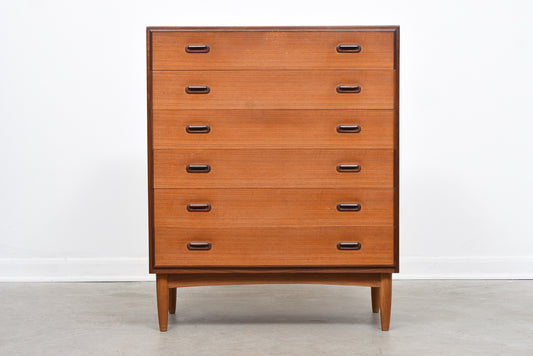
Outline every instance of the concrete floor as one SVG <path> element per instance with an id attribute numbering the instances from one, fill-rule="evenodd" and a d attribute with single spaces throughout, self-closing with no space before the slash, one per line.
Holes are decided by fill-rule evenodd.
<path id="1" fill-rule="evenodd" d="M 169 317 L 169 332 L 158 332 L 154 282 L 118 283 L 0 283 L 0 355 L 115 355 L 281 355 L 533 355 L 533 281 L 393 281 L 393 296 L 391 326 L 390 332 L 379 331 L 379 315 L 371 313 L 370 288 L 341 286 L 299 285 L 272 285 L 179 288 L 177 314 Z"/>

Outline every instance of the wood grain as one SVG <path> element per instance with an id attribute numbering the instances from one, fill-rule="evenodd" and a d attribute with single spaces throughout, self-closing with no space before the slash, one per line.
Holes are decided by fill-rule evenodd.
<path id="1" fill-rule="evenodd" d="M 153 110 L 153 149 L 201 149 L 224 148 L 389 148 L 394 148 L 394 110 L 237 110 Z M 187 125 L 210 125 L 209 134 L 191 134 L 186 132 Z M 359 125 L 361 129 L 360 133 L 338 133 L 336 129 L 337 125 Z"/>
<path id="2" fill-rule="evenodd" d="M 378 313 L 380 308 L 380 288 L 378 287 L 372 287 L 371 290 L 371 296 L 372 312 L 374 313 Z"/>
<path id="3" fill-rule="evenodd" d="M 355 225 L 374 226 L 393 226 L 393 188 L 390 189 L 155 189 L 155 226 L 220 227 L 301 226 L 351 226 Z M 360 212 L 340 212 L 336 210 L 337 203 L 353 203 L 360 203 L 362 207 Z M 191 203 L 211 203 L 211 212 L 188 212 L 186 206 Z"/>
<path id="4" fill-rule="evenodd" d="M 214 31 L 227 33 L 239 31 L 240 32 L 244 31 L 251 32 L 277 31 L 290 32 L 308 32 L 353 31 L 374 31 L 378 32 L 385 31 L 389 31 L 393 32 L 398 30 L 399 26 L 392 25 L 370 26 L 340 26 L 335 26 L 148 26 L 146 31 L 155 32 L 182 31 L 183 32 L 210 32 Z"/>
<path id="5" fill-rule="evenodd" d="M 285 70 L 281 71 L 156 71 L 152 73 L 153 109 L 394 109 L 395 71 L 319 70 L 309 73 L 298 71 Z M 186 94 L 185 87 L 190 85 L 207 85 L 211 90 L 209 94 Z M 359 94 L 336 93 L 337 85 L 360 85 L 362 89 Z"/>
<path id="6" fill-rule="evenodd" d="M 318 32 L 292 32 L 276 31 L 238 31 L 232 32 L 208 31 L 195 32 L 185 31 L 153 32 L 153 70 L 224 70 L 247 69 L 321 69 L 325 67 L 333 69 L 392 69 L 394 65 L 394 31 L 366 31 L 362 30 Z M 361 44 L 361 53 L 338 53 L 335 48 L 340 44 Z M 208 44 L 211 50 L 207 53 L 186 53 L 185 47 L 191 44 Z"/>
<path id="7" fill-rule="evenodd" d="M 201 227 L 179 228 L 169 228 L 157 227 L 155 233 L 155 267 L 184 267 L 188 266 L 215 267 L 232 267 L 307 266 L 328 266 L 332 267 L 363 266 L 393 266 L 393 227 L 297 227 L 209 228 Z M 187 247 L 187 242 L 211 242 L 212 248 L 206 251 L 190 251 Z M 337 250 L 337 242 L 361 242 L 361 250 Z"/>
<path id="8" fill-rule="evenodd" d="M 175 288 L 169 288 L 169 314 L 175 314 L 176 310 L 177 296 L 177 289 Z"/>
<path id="9" fill-rule="evenodd" d="M 231 285 L 254 284 L 279 284 L 286 283 L 293 284 L 297 283 L 306 284 L 331 284 L 361 286 L 380 286 L 379 274 L 366 274 L 330 273 L 317 275 L 309 274 L 293 274 L 279 273 L 263 274 L 259 273 L 251 274 L 242 274 L 236 273 L 231 275 L 209 274 L 187 275 L 169 275 L 169 287 L 184 287 L 214 285 Z"/>
<path id="10" fill-rule="evenodd" d="M 333 188 L 370 187 L 383 187 L 388 188 L 393 186 L 393 150 L 321 149 L 220 149 L 216 150 L 202 149 L 182 150 L 154 150 L 154 188 L 161 188 L 312 188 L 329 187 Z M 190 164 L 206 164 L 210 166 L 210 173 L 188 173 L 185 168 Z M 358 164 L 361 168 L 360 172 L 337 172 L 338 164 Z"/>
<path id="11" fill-rule="evenodd" d="M 399 28 L 395 26 L 370 27 L 147 27 L 149 217 L 150 221 L 150 272 L 157 272 L 158 306 L 161 330 L 167 330 L 168 313 L 176 308 L 172 301 L 176 287 L 209 285 L 267 283 L 309 283 L 371 286 L 373 311 L 381 310 L 382 330 L 388 330 L 390 322 L 391 273 L 399 270 Z M 365 159 L 362 174 L 346 179 L 327 169 L 339 157 Z M 185 175 L 182 164 L 206 163 L 187 160 L 212 160 L 212 175 Z M 338 238 L 359 238 L 363 248 L 357 251 L 340 251 L 333 248 Z M 213 248 L 208 251 L 190 251 L 184 246 L 192 238 L 209 238 Z M 212 210 L 207 213 L 187 213 L 186 203 L 212 203 Z M 362 204 L 361 212 L 337 212 L 337 202 L 357 202 Z M 337 53 L 335 48 L 340 42 L 362 45 L 361 53 Z M 185 94 L 185 85 L 210 85 L 211 92 L 205 95 Z M 186 134 L 185 125 L 206 124 L 212 126 L 209 134 Z M 344 124 L 361 125 L 362 131 L 357 134 L 338 134 L 334 128 Z M 205 44 L 210 46 L 209 54 L 185 53 L 186 44 Z M 337 94 L 336 85 L 362 85 L 360 94 Z"/>
<path id="12" fill-rule="evenodd" d="M 167 274 L 166 274 L 157 274 L 156 277 L 157 306 L 160 331 L 167 331 L 168 320 L 169 302 L 168 276 Z"/>
<path id="13" fill-rule="evenodd" d="M 147 176 L 148 188 L 147 192 L 148 202 L 148 220 L 149 250 L 149 272 L 154 273 L 153 265 L 154 265 L 154 251 L 153 247 L 154 233 L 154 214 L 153 187 L 153 137 L 154 139 L 153 130 L 153 120 L 152 113 L 153 115 L 152 100 L 152 72 L 151 68 L 152 36 L 152 32 L 150 28 L 147 28 L 146 35 L 146 52 L 147 56 L 146 60 L 147 72 Z"/>
<path id="14" fill-rule="evenodd" d="M 380 290 L 380 309 L 381 329 L 388 332 L 390 324 L 391 306 L 392 282 L 392 274 L 388 273 L 381 273 Z"/>
<path id="15" fill-rule="evenodd" d="M 336 273 L 355 274 L 370 273 L 374 274 L 387 273 L 394 273 L 394 267 L 377 267 L 371 266 L 373 267 L 163 267 L 157 268 L 157 273 L 162 273 L 183 275 L 192 274 L 192 275 L 205 274 L 221 275 L 228 274 L 277 274 L 281 273 L 286 274 L 321 274 Z"/>
<path id="16" fill-rule="evenodd" d="M 399 158 L 400 154 L 400 126 L 399 122 L 400 108 L 399 72 L 400 58 L 400 28 L 396 27 L 394 32 L 395 36 L 395 46 L 394 50 L 395 54 L 396 81 L 395 96 L 394 134 L 394 147 L 395 151 L 394 174 L 394 185 L 395 189 L 394 198 L 394 210 L 395 232 L 394 241 L 395 239 L 395 273 L 399 273 L 399 227 L 400 223 L 399 210 L 400 210 L 399 203 L 400 200 L 399 196 L 400 187 L 400 162 Z"/>

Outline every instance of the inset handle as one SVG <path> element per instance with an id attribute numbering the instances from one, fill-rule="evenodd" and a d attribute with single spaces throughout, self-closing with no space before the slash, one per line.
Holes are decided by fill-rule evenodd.
<path id="1" fill-rule="evenodd" d="M 185 90 L 187 94 L 208 94 L 210 91 L 210 87 L 206 85 L 191 85 L 185 87 Z"/>
<path id="2" fill-rule="evenodd" d="M 361 205 L 358 203 L 340 203 L 338 204 L 337 205 L 337 210 L 340 211 L 352 211 L 357 212 L 361 210 Z"/>
<path id="3" fill-rule="evenodd" d="M 188 166 L 187 164 L 186 171 L 189 173 L 209 173 L 211 169 L 210 165 L 206 164 L 189 164 Z"/>
<path id="4" fill-rule="evenodd" d="M 211 50 L 210 49 L 209 45 L 203 44 L 201 45 L 188 45 L 185 47 L 185 51 L 188 53 L 207 53 Z"/>
<path id="5" fill-rule="evenodd" d="M 361 165 L 357 164 L 338 164 L 336 168 L 338 172 L 342 172 L 340 173 L 347 172 L 360 172 L 361 170 Z"/>
<path id="6" fill-rule="evenodd" d="M 208 125 L 190 125 L 186 126 L 186 132 L 189 133 L 209 133 L 210 131 L 210 126 Z"/>
<path id="7" fill-rule="evenodd" d="M 361 132 L 361 127 L 358 125 L 338 125 L 336 129 L 338 133 L 357 133 Z"/>
<path id="8" fill-rule="evenodd" d="M 337 93 L 360 93 L 361 91 L 361 86 L 357 85 L 338 85 L 336 88 Z"/>
<path id="9" fill-rule="evenodd" d="M 361 248 L 361 243 L 359 242 L 340 242 L 337 244 L 337 248 L 340 250 L 360 250 Z"/>
<path id="10" fill-rule="evenodd" d="M 187 210 L 190 212 L 209 212 L 211 209 L 211 204 L 207 203 L 202 203 L 196 204 L 192 203 L 194 204 L 188 204 L 187 206 Z"/>
<path id="11" fill-rule="evenodd" d="M 357 53 L 361 52 L 362 47 L 358 44 L 339 44 L 336 48 L 337 52 L 340 53 Z"/>
<path id="12" fill-rule="evenodd" d="M 210 250 L 211 248 L 211 243 L 209 242 L 188 242 L 187 245 L 188 250 Z"/>

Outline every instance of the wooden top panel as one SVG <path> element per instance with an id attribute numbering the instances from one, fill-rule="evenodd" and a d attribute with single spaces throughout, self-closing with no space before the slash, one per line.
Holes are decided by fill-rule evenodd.
<path id="1" fill-rule="evenodd" d="M 224 31 L 204 30 L 200 31 L 186 30 L 152 32 L 152 70 L 191 70 L 288 69 L 394 69 L 394 31 L 347 30 L 325 31 L 287 31 L 273 30 L 251 31 Z M 189 45 L 209 45 L 209 51 L 204 53 L 188 53 L 185 48 Z M 337 52 L 337 45 L 360 45 L 360 52 L 342 53 Z"/>
<path id="2" fill-rule="evenodd" d="M 399 31 L 399 25 L 387 25 L 385 26 L 147 26 L 147 31 L 153 33 L 153 32 L 176 31 L 220 31 L 224 32 L 245 31 L 253 32 L 262 31 L 343 31 Z"/>

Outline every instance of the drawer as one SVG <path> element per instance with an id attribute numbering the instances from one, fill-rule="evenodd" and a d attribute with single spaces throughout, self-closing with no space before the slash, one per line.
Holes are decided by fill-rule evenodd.
<path id="1" fill-rule="evenodd" d="M 393 150 L 325 149 L 197 149 L 183 150 L 154 150 L 154 188 L 274 188 L 278 187 L 291 188 L 312 188 L 329 187 L 334 188 L 393 187 Z"/>
<path id="2" fill-rule="evenodd" d="M 350 31 L 334 31 L 177 31 L 152 32 L 152 70 L 204 70 L 215 69 L 220 70 L 243 69 L 359 69 L 363 68 L 382 69 L 392 69 L 394 64 L 394 34 L 392 30 L 367 31 L 354 30 Z M 360 47 L 346 47 L 337 50 L 337 45 L 356 45 Z M 187 48 L 190 44 L 194 47 Z"/>
<path id="3" fill-rule="evenodd" d="M 158 149 L 201 148 L 292 148 L 393 148 L 394 138 L 394 110 L 389 110 L 153 110 L 153 148 Z M 192 126 L 189 133 L 187 131 L 188 126 Z"/>
<path id="4" fill-rule="evenodd" d="M 154 222 L 156 227 L 240 227 L 283 226 L 393 226 L 393 189 L 335 189 L 331 188 L 321 189 L 291 189 L 287 188 L 269 189 L 229 189 L 154 189 Z M 341 211 L 337 209 L 338 204 L 360 204 L 360 211 Z M 209 211 L 202 211 L 205 206 L 209 206 Z M 188 212 L 188 205 L 192 211 Z"/>
<path id="5" fill-rule="evenodd" d="M 297 227 L 288 227 L 284 228 L 274 227 L 244 228 L 171 228 L 155 227 L 155 267 L 233 267 L 250 266 L 254 267 L 281 266 L 292 267 L 301 266 L 392 266 L 394 253 L 393 227 L 321 227 L 317 228 Z M 358 243 L 360 249 L 346 249 L 340 250 L 337 246 L 339 242 Z M 206 248 L 204 243 L 209 243 L 208 250 L 201 248 Z M 347 247 L 359 247 L 355 244 Z M 192 247 L 187 245 L 192 242 Z"/>
<path id="6" fill-rule="evenodd" d="M 319 70 L 310 72 L 296 71 L 266 71 L 171 71 L 153 72 L 153 109 L 160 109 L 394 109 L 395 71 Z M 341 93 L 337 92 L 339 86 L 355 90 Z M 209 88 L 209 93 L 199 94 L 198 87 Z M 186 93 L 186 87 L 193 88 L 195 94 Z"/>

